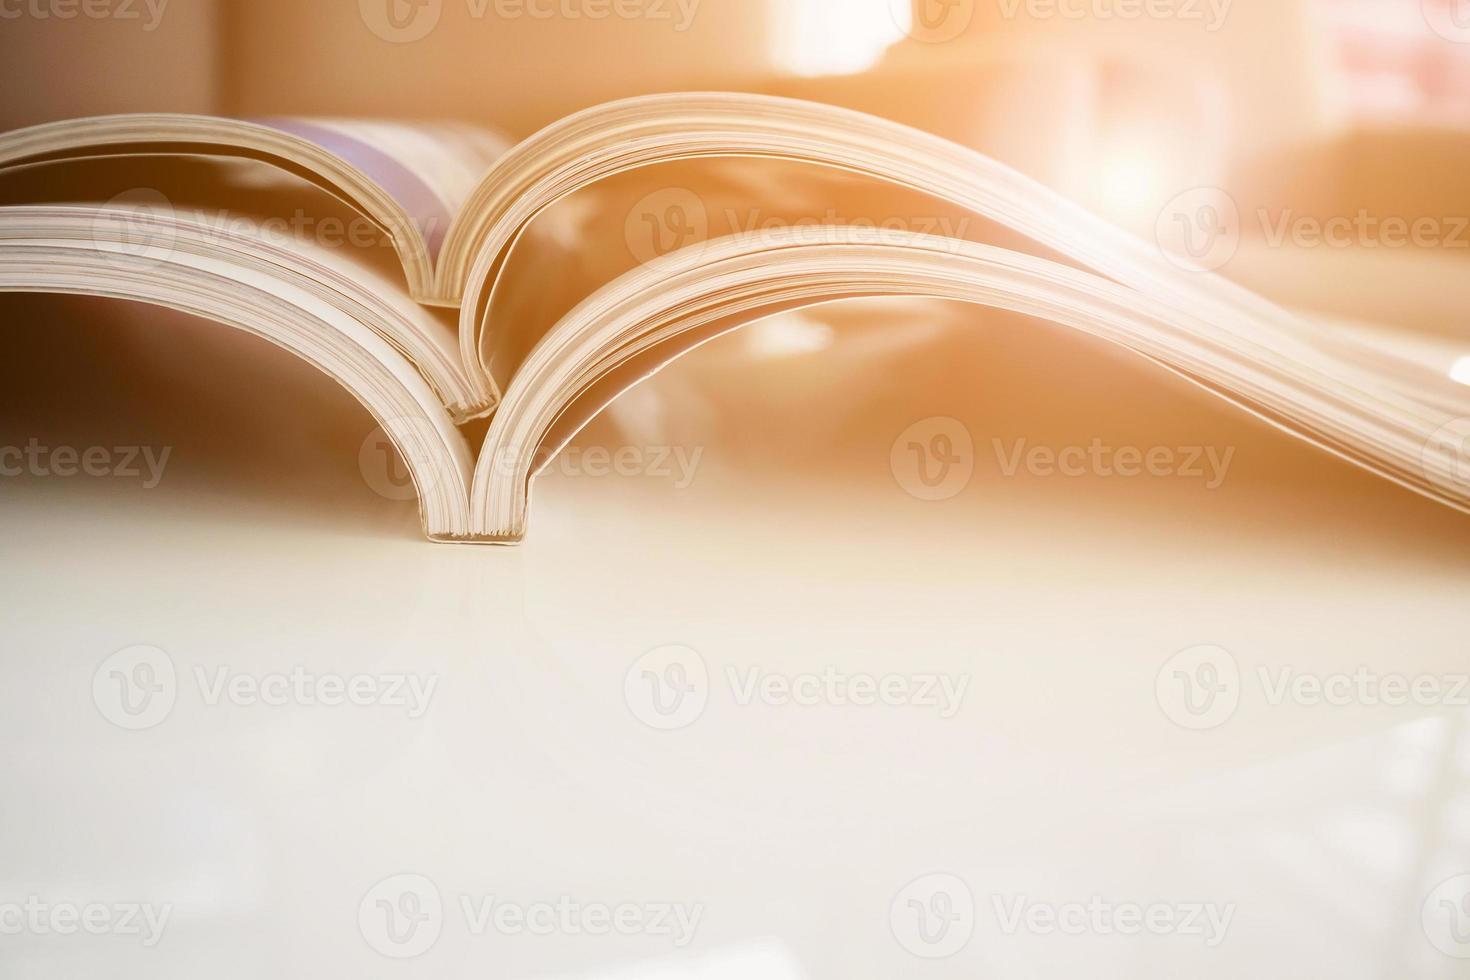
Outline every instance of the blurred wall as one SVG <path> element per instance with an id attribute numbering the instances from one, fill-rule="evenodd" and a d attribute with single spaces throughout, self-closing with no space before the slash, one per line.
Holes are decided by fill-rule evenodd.
<path id="1" fill-rule="evenodd" d="M 601 101 L 634 94 L 691 87 L 739 87 L 768 72 L 768 0 L 311 0 L 253 0 L 231 5 L 227 15 L 226 110 L 238 114 L 297 113 L 459 117 L 492 124 L 523 134 L 565 113 Z"/>
<path id="2" fill-rule="evenodd" d="M 1115 87 L 1142 86 L 1118 101 L 1159 101 L 1173 118 L 1189 121 L 1210 85 L 1222 93 L 1232 161 L 1261 158 L 1300 139 L 1321 120 L 1308 0 L 1198 0 L 1189 10 L 1224 3 L 1227 16 L 1218 29 L 1192 21 L 1069 19 L 1034 15 L 1050 7 L 1025 0 L 915 0 L 908 38 L 895 21 L 891 0 L 227 0 L 0 0 L 0 79 L 6 90 L 0 120 L 7 127 L 71 115 L 146 109 L 261 114 L 435 115 L 479 120 L 522 133 L 586 104 L 637 93 L 684 88 L 780 88 L 791 51 L 841 47 L 854 25 L 891 29 L 894 44 L 885 58 L 879 44 L 880 76 L 905 79 L 902 85 L 860 78 L 851 93 L 835 78 L 829 95 L 972 142 L 1029 123 L 1002 156 L 1073 151 L 1038 130 L 1075 124 L 1061 117 L 1081 98 L 1105 103 L 1082 78 L 1102 77 Z M 923 26 L 937 8 L 957 26 L 937 34 Z M 792 91 L 823 98 L 823 89 L 795 79 Z M 1180 125 L 1183 146 L 1198 149 L 1195 127 Z M 91 6 L 116 14 L 102 19 L 80 13 Z M 945 75 L 928 88 L 914 74 Z"/>
<path id="3" fill-rule="evenodd" d="M 1112 0 L 954 0 L 965 26 L 953 42 L 937 42 L 917 29 L 917 42 L 905 45 L 906 60 L 934 62 L 933 55 L 923 49 L 953 49 L 955 58 L 975 62 L 1006 58 L 1012 61 L 1049 55 L 1153 67 L 1174 77 L 1174 86 L 1155 87 L 1150 94 L 1162 100 L 1175 96 L 1172 87 L 1197 83 L 1218 86 L 1227 96 L 1236 140 L 1247 152 L 1299 139 L 1303 128 L 1315 128 L 1323 118 L 1316 83 L 1320 59 L 1315 13 L 1326 0 L 1159 0 L 1159 16 L 1130 16 L 1122 12 L 1148 9 L 1150 5 Z M 938 4 L 944 0 L 912 0 L 916 8 Z M 1097 11 L 1088 16 L 1068 16 L 1064 11 Z"/>
<path id="4" fill-rule="evenodd" d="M 94 0 L 86 4 L 61 0 L 5 0 L 0 13 L 0 130 L 75 116 L 134 111 L 216 112 L 220 78 L 219 1 L 213 0 Z"/>

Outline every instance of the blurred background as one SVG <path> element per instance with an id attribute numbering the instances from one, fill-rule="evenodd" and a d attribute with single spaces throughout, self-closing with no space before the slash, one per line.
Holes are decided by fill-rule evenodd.
<path id="1" fill-rule="evenodd" d="M 137 0 L 137 18 L 4 18 L 0 126 L 10 128 L 68 116 L 146 110 L 262 115 L 295 114 L 471 119 L 521 137 L 569 111 L 639 93 L 699 88 L 777 92 L 840 103 L 926 128 L 991 154 L 1121 223 L 1146 232 L 1172 198 L 1196 187 L 1220 188 L 1240 209 L 1242 246 L 1224 271 L 1291 304 L 1458 334 L 1470 284 L 1459 267 L 1470 252 L 1470 232 L 1454 227 L 1470 206 L 1464 157 L 1470 125 L 1470 20 L 1460 0 L 1179 0 L 1152 5 L 1081 0 L 668 0 L 630 18 L 598 12 L 562 17 L 551 0 L 407 0 L 316 3 Z M 1400 248 L 1375 229 L 1314 246 L 1299 224 L 1361 214 L 1373 219 L 1433 220 L 1436 231 Z M 1285 214 L 1288 245 L 1271 244 Z"/>

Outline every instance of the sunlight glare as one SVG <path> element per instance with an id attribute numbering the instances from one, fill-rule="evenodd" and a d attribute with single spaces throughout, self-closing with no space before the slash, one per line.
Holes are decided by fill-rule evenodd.
<path id="1" fill-rule="evenodd" d="M 778 68 L 803 76 L 814 76 L 856 73 L 871 67 L 881 59 L 888 47 L 904 38 L 905 26 L 900 20 L 908 12 L 905 4 L 891 0 L 871 0 L 864 2 L 849 0 L 768 0 L 774 28 L 775 58 Z"/>

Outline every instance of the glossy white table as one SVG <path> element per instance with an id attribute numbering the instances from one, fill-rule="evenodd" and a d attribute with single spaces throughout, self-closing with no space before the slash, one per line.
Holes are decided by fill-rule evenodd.
<path id="1" fill-rule="evenodd" d="M 0 686 L 0 971 L 12 976 L 213 977 L 1065 977 L 1452 978 L 1469 968 L 1470 808 L 1470 690 L 1448 690 L 1466 670 L 1470 523 L 1320 456 L 1119 357 L 998 322 L 993 332 L 932 339 L 943 314 L 912 309 L 903 322 L 942 352 L 894 343 L 890 373 L 852 387 L 883 333 L 854 332 L 833 350 L 751 367 L 734 340 L 635 396 L 585 441 L 615 447 L 631 428 L 705 448 L 695 481 L 556 475 L 538 485 L 531 539 L 518 550 L 435 547 L 418 540 L 413 505 L 378 497 L 357 467 L 366 416 L 274 353 L 170 326 L 165 357 L 139 353 L 153 333 L 78 326 L 98 314 L 86 303 L 8 304 L 35 350 L 7 369 L 5 444 L 172 445 L 166 477 L 151 491 L 126 480 L 30 478 L 0 480 L 5 683 Z M 999 476 L 991 438 L 1039 443 L 1236 447 L 1226 482 Z M 888 450 L 907 425 L 937 414 L 962 419 L 978 445 L 974 480 L 949 501 L 918 501 L 893 477 Z M 1389 675 L 1446 683 L 1435 698 L 1388 704 Z M 170 365 L 197 357 L 222 368 L 192 387 Z M 64 400 L 43 391 L 69 359 L 82 379 Z M 259 385 L 273 389 L 280 410 L 254 408 Z"/>

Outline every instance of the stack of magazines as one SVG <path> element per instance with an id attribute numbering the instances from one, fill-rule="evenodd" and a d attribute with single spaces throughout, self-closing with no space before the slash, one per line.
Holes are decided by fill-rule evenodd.
<path id="1" fill-rule="evenodd" d="M 606 103 L 558 121 L 518 144 L 470 125 L 327 119 L 233 119 L 172 115 L 123 115 L 46 124 L 0 136 L 0 290 L 86 294 L 157 304 L 261 336 L 308 361 L 346 387 L 380 422 L 413 475 L 425 535 L 436 542 L 511 543 L 523 540 L 535 476 L 611 399 L 711 338 L 779 313 L 855 297 L 926 297 L 974 303 L 1038 317 L 1118 344 L 1324 450 L 1453 508 L 1470 509 L 1470 389 L 1390 344 L 1343 332 L 1279 308 L 1208 270 L 1189 235 L 1148 241 L 1122 231 L 1002 164 L 957 144 L 883 119 L 812 102 L 745 94 L 679 93 Z M 845 201 L 899 193 L 932 202 L 927 222 L 882 220 Z M 830 183 L 742 180 L 774 162 L 796 174 L 826 173 Z M 737 202 L 760 221 L 712 220 L 710 201 Z M 586 192 L 616 185 L 634 204 L 617 208 Z M 619 248 L 587 228 L 616 227 Z"/>

